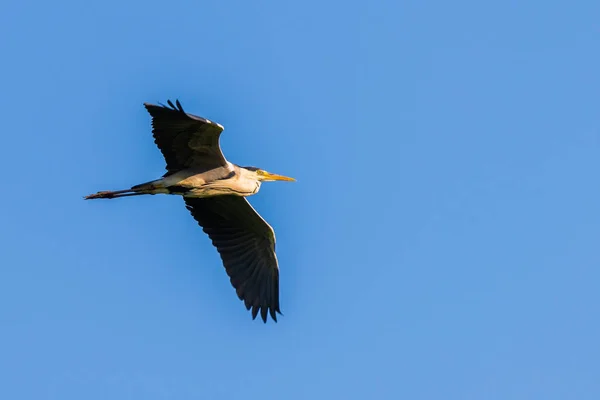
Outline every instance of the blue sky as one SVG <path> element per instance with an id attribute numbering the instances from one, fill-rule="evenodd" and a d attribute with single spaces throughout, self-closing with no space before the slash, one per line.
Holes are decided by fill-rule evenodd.
<path id="1" fill-rule="evenodd" d="M 8 2 L 0 13 L 0 70 L 4 184 L 0 233 L 3 261 L 0 270 L 0 397 L 8 399 L 332 399 L 600 399 L 600 291 L 600 184 L 600 99 L 600 3 L 593 1 L 474 2 L 470 1 L 347 2 L 201 1 L 107 1 Z M 84 203 L 82 196 L 99 190 L 123 188 L 161 176 L 165 164 L 151 137 L 149 117 L 141 104 L 177 98 L 188 111 L 223 123 L 222 145 L 229 160 L 298 178 L 297 183 L 269 183 L 250 201 L 277 231 L 283 317 L 278 324 L 253 321 L 231 288 L 217 253 L 177 197 L 153 196 Z"/>

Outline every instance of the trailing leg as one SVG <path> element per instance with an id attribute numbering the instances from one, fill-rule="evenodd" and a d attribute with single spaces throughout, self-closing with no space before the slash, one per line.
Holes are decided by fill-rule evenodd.
<path id="1" fill-rule="evenodd" d="M 112 191 L 101 191 L 84 197 L 85 200 L 92 199 L 101 199 L 99 198 L 109 199 L 123 197 L 141 195 L 149 193 L 136 191 L 129 189 L 126 190 Z"/>

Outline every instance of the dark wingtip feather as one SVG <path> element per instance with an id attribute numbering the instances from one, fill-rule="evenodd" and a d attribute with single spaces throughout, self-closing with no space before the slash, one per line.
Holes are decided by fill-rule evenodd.
<path id="1" fill-rule="evenodd" d="M 185 111 L 184 111 L 182 106 L 178 99 L 176 99 L 175 105 L 171 100 L 167 100 L 167 105 L 164 104 L 160 102 L 156 103 L 159 105 L 152 104 L 147 102 L 142 103 L 147 110 L 149 110 L 154 107 L 161 107 L 165 109 L 181 112 L 185 114 Z"/>
<path id="2" fill-rule="evenodd" d="M 262 308 L 261 306 L 261 317 L 264 323 L 268 322 L 267 321 L 267 315 L 268 311 L 267 307 L 263 306 Z"/>
<path id="3" fill-rule="evenodd" d="M 269 308 L 269 312 L 272 319 L 276 322 L 277 322 L 277 318 L 276 311 L 274 308 Z"/>
<path id="4" fill-rule="evenodd" d="M 256 306 L 256 305 L 252 307 L 252 319 L 254 320 L 258 314 L 259 308 L 259 306 Z"/>
<path id="5" fill-rule="evenodd" d="M 146 110 L 150 112 L 153 109 L 161 108 L 169 110 L 171 109 L 166 105 L 161 102 L 157 102 L 157 104 L 147 103 L 149 102 L 144 102 L 143 104 L 146 109 Z M 170 101 L 167 102 L 170 103 Z"/>

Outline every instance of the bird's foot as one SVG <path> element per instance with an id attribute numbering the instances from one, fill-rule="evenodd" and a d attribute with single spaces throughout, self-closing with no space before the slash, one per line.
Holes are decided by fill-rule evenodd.
<path id="1" fill-rule="evenodd" d="M 84 199 L 88 200 L 89 199 L 108 198 L 112 198 L 115 196 L 115 192 L 109 191 L 101 191 L 94 194 L 89 195 L 84 197 Z"/>

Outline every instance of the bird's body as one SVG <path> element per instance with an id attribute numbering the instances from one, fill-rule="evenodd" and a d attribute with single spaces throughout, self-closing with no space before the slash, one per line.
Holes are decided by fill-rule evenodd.
<path id="1" fill-rule="evenodd" d="M 229 165 L 206 170 L 203 168 L 190 168 L 179 171 L 150 182 L 134 186 L 132 189 L 138 192 L 146 191 L 150 194 L 179 194 L 188 197 L 208 197 L 226 195 L 232 195 L 246 197 L 257 193 L 260 188 L 261 182 L 256 180 L 245 168 L 229 163 Z"/>
<path id="2" fill-rule="evenodd" d="M 85 197 L 86 199 L 113 198 L 142 195 L 167 194 L 182 196 L 192 215 L 208 235 L 219 252 L 224 265 L 238 296 L 252 313 L 254 319 L 260 310 L 262 319 L 266 322 L 267 311 L 276 322 L 276 313 L 280 313 L 279 298 L 279 270 L 275 249 L 275 236 L 272 229 L 249 204 L 245 197 L 258 193 L 262 181 L 278 180 L 291 181 L 295 179 L 269 173 L 256 167 L 241 167 L 226 160 L 220 149 L 219 140 L 223 127 L 216 123 L 184 112 L 179 101 L 175 106 L 169 101 L 170 107 L 144 104 L 152 117 L 153 133 L 155 142 L 165 157 L 167 172 L 161 178 L 134 186 L 129 189 L 114 191 L 102 191 Z"/>

